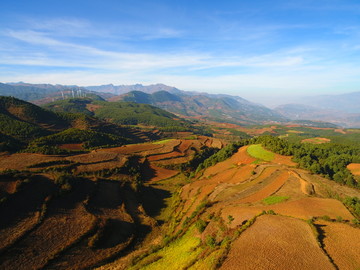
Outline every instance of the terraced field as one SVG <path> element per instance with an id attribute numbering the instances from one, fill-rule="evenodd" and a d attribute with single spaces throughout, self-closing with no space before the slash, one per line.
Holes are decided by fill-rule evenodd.
<path id="1" fill-rule="evenodd" d="M 201 243 L 193 247 L 195 259 L 188 259 L 187 269 L 347 269 L 354 269 L 349 260 L 336 264 L 330 253 L 322 243 L 326 243 L 326 233 L 319 236 L 318 225 L 312 225 L 311 220 L 319 220 L 324 216 L 334 220 L 341 217 L 342 223 L 338 224 L 350 227 L 355 217 L 339 200 L 328 197 L 324 190 L 339 190 L 340 194 L 348 194 L 352 196 L 360 191 L 346 188 L 297 168 L 291 157 L 276 155 L 258 145 L 242 147 L 230 158 L 206 169 L 198 175 L 196 180 L 182 187 L 179 200 L 174 210 L 175 215 L 171 217 L 167 233 L 178 235 L 194 224 L 198 227 L 198 235 L 193 230 L 192 241 L 201 238 Z M 160 253 L 153 253 L 136 264 L 148 269 L 166 267 Z M 172 251 L 174 259 L 183 251 L 177 245 Z M 352 237 L 356 237 L 360 229 L 354 228 Z M 334 252 L 334 244 L 329 244 L 328 249 Z M 356 256 L 352 260 L 358 261 Z"/>
<path id="2" fill-rule="evenodd" d="M 175 139 L 96 150 L 80 154 L 55 156 L 23 153 L 11 155 L 4 154 L 0 156 L 0 169 L 25 170 L 21 172 L 12 171 L 0 173 L 0 195 L 7 198 L 0 204 L 0 269 L 167 269 L 282 269 L 355 269 L 360 267 L 360 259 L 356 251 L 360 248 L 353 240 L 360 237 L 360 229 L 356 222 L 359 217 L 342 203 L 341 198 L 348 196 L 360 196 L 360 191 L 336 183 L 298 168 L 290 157 L 275 154 L 258 145 L 247 145 L 234 150 L 232 155 L 213 165 L 190 175 L 178 165 L 191 163 L 196 155 L 201 156 L 203 149 L 217 145 L 221 147 L 226 144 L 218 139 L 199 136 L 189 139 Z M 13 254 L 17 254 L 17 261 L 13 260 Z M 354 172 L 356 164 L 349 167 Z"/>

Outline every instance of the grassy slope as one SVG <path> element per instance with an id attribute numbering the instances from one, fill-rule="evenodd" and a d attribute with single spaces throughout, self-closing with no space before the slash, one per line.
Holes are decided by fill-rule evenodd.
<path id="1" fill-rule="evenodd" d="M 266 150 L 259 144 L 255 145 L 250 145 L 247 149 L 248 154 L 253 157 L 262 160 L 267 161 L 271 161 L 273 160 L 275 156 L 274 153 L 271 152 Z"/>

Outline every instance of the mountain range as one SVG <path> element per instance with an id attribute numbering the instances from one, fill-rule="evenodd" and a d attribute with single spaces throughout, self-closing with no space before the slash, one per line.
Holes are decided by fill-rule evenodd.
<path id="1" fill-rule="evenodd" d="M 293 103 L 281 105 L 272 110 L 262 105 L 254 103 L 237 96 L 184 91 L 175 87 L 159 84 L 145 86 L 141 84 L 129 85 L 115 85 L 111 84 L 105 85 L 81 87 L 74 85 L 30 84 L 21 82 L 8 84 L 0 83 L 0 95 L 7 96 L 13 96 L 39 105 L 68 98 L 99 96 L 105 100 L 114 101 L 122 100 L 153 105 L 181 116 L 213 121 L 242 124 L 282 123 L 288 121 L 307 120 L 327 122 L 345 127 L 360 127 L 360 92 L 337 95 L 325 95 L 300 98 Z"/>

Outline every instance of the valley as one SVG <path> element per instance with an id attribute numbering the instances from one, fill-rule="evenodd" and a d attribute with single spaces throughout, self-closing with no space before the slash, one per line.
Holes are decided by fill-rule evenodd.
<path id="1" fill-rule="evenodd" d="M 355 269 L 360 267 L 360 258 L 355 251 L 360 247 L 356 240 L 360 235 L 360 203 L 359 178 L 360 134 L 357 129 L 346 129 L 320 122 L 266 122 L 251 124 L 175 114 L 150 105 L 127 101 L 108 101 L 95 96 L 54 101 L 41 107 L 15 98 L 0 97 L 1 144 L 0 163 L 0 269 L 164 269 L 171 263 L 173 269 Z"/>

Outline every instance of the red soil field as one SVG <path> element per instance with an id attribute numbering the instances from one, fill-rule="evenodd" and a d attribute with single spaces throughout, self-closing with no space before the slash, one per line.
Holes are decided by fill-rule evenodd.
<path id="1" fill-rule="evenodd" d="M 240 183 L 250 178 L 253 174 L 253 172 L 256 167 L 256 165 L 252 164 L 248 164 L 237 169 L 236 173 L 232 176 L 234 177 L 227 182 L 235 184 Z"/>
<path id="2" fill-rule="evenodd" d="M 17 221 L 16 223 L 9 227 L 4 228 L 0 230 L 0 251 L 6 247 L 11 245 L 12 244 L 20 238 L 27 232 L 34 228 L 35 226 L 38 222 L 40 214 L 39 212 L 33 212 L 35 213 L 30 213 L 25 217 Z"/>
<path id="3" fill-rule="evenodd" d="M 93 151 L 90 153 L 83 154 L 72 156 L 67 157 L 66 159 L 71 161 L 76 162 L 87 164 L 93 163 L 104 162 L 114 160 L 116 160 L 119 155 L 115 153 L 102 151 Z"/>
<path id="4" fill-rule="evenodd" d="M 99 171 L 104 170 L 108 170 L 122 167 L 125 163 L 127 159 L 125 158 L 121 158 L 121 159 L 114 161 L 107 161 L 98 163 L 90 164 L 80 165 L 76 167 L 76 173 L 91 172 Z"/>
<path id="5" fill-rule="evenodd" d="M 170 140 L 170 141 L 163 144 L 159 144 L 163 146 L 162 148 L 148 150 L 146 151 L 142 151 L 140 154 L 145 157 L 149 157 L 155 155 L 170 153 L 172 153 L 181 143 L 181 141 L 179 140 Z"/>
<path id="6" fill-rule="evenodd" d="M 86 105 L 86 109 L 87 109 L 92 112 L 93 112 L 102 107 L 101 105 L 87 104 Z"/>
<path id="7" fill-rule="evenodd" d="M 145 180 L 146 181 L 154 182 L 169 178 L 174 176 L 179 173 L 177 172 L 179 171 L 171 170 L 159 167 L 153 164 L 150 164 L 150 168 L 154 172 L 150 173 L 155 175 L 150 178 Z"/>
<path id="8" fill-rule="evenodd" d="M 256 214 L 266 210 L 266 211 L 271 209 L 278 213 L 283 215 L 290 216 L 303 219 L 309 219 L 313 217 L 320 217 L 326 215 L 333 219 L 336 219 L 336 217 L 341 216 L 345 220 L 351 220 L 355 218 L 340 201 L 334 199 L 322 198 L 309 197 L 305 197 L 297 200 L 291 201 L 291 200 L 284 202 L 272 205 L 256 206 L 227 206 L 224 202 L 226 209 L 226 213 L 233 215 L 236 221 L 237 216 L 241 217 L 242 214 L 247 212 Z"/>
<path id="9" fill-rule="evenodd" d="M 296 163 L 291 160 L 292 158 L 292 156 L 285 156 L 277 154 L 275 154 L 275 156 L 273 160 L 271 161 L 274 163 L 282 164 L 284 165 L 291 166 L 295 166 L 298 164 Z"/>
<path id="10" fill-rule="evenodd" d="M 351 172 L 353 175 L 360 176 L 360 164 L 358 163 L 352 163 L 347 166 L 347 167 Z"/>
<path id="11" fill-rule="evenodd" d="M 239 149 L 237 153 L 234 154 L 231 158 L 226 160 L 222 162 L 220 162 L 213 166 L 206 169 L 204 173 L 204 177 L 207 177 L 211 175 L 214 175 L 225 170 L 234 166 L 235 165 L 248 164 L 256 160 L 255 158 L 250 157 L 247 153 L 247 146 L 244 146 Z"/>
<path id="12" fill-rule="evenodd" d="M 83 150 L 82 144 L 64 144 L 57 146 L 61 149 L 72 150 Z"/>
<path id="13" fill-rule="evenodd" d="M 190 147 L 193 143 L 193 140 L 181 140 L 181 142 L 178 148 L 178 149 L 181 153 L 185 153 Z"/>
<path id="14" fill-rule="evenodd" d="M 308 128 L 316 130 L 333 130 L 333 128 L 327 128 L 313 127 L 308 127 Z"/>
<path id="15" fill-rule="evenodd" d="M 334 129 L 334 132 L 337 132 L 343 134 L 347 134 L 345 130 L 344 132 L 344 129 Z"/>
<path id="16" fill-rule="evenodd" d="M 281 187 L 286 181 L 289 177 L 289 173 L 288 171 L 284 171 L 278 176 L 277 176 L 275 180 L 264 188 L 253 194 L 247 197 L 237 201 L 237 203 L 251 203 L 259 201 L 271 195 L 281 188 Z"/>
<path id="17" fill-rule="evenodd" d="M 179 157 L 183 156 L 183 153 L 178 152 L 174 151 L 169 153 L 163 154 L 162 154 L 150 156 L 147 158 L 150 162 L 152 161 L 156 161 L 165 159 L 169 159 L 177 157 Z"/>
<path id="18" fill-rule="evenodd" d="M 278 204 L 269 206 L 267 206 L 267 209 L 272 209 L 277 212 L 282 214 L 296 217 L 305 219 L 309 219 L 313 217 L 317 217 L 326 215 L 335 220 L 337 216 L 341 216 L 345 220 L 351 220 L 355 218 L 340 201 L 334 199 L 324 198 L 306 197 L 301 199 Z"/>
<path id="19" fill-rule="evenodd" d="M 83 235 L 93 227 L 94 217 L 86 211 L 83 205 L 79 204 L 75 209 L 68 210 L 67 214 L 61 213 L 49 217 L 38 227 L 23 239 L 16 246 L 11 248 L 2 258 L 3 260 L 0 264 L 0 268 L 5 269 L 39 269 L 44 267 L 49 260 L 59 252 L 79 239 Z M 16 260 L 14 260 L 12 253 L 14 249 L 18 251 Z"/>
<path id="20" fill-rule="evenodd" d="M 221 270 L 236 269 L 255 269 L 253 270 L 266 269 L 322 269 L 326 270 L 331 269 L 335 269 L 327 257 L 322 251 L 319 246 L 310 227 L 306 222 L 292 218 L 270 215 L 266 215 L 258 218 L 253 225 L 244 231 L 238 239 L 233 242 L 229 254 L 220 268 Z"/>
<path id="21" fill-rule="evenodd" d="M 17 187 L 17 184 L 21 182 L 19 181 L 0 181 L 0 196 L 2 196 L 4 194 L 11 194 L 15 192 Z"/>
<path id="22" fill-rule="evenodd" d="M 0 170 L 11 169 L 23 170 L 27 169 L 28 166 L 34 165 L 39 163 L 52 161 L 61 160 L 62 158 L 58 156 L 54 156 L 38 154 L 28 153 L 16 153 L 16 154 L 0 156 Z"/>
<path id="23" fill-rule="evenodd" d="M 97 150 L 97 152 L 101 152 L 103 151 L 117 153 L 126 154 L 130 154 L 139 153 L 145 151 L 163 148 L 165 146 L 161 144 L 144 143 L 146 144 L 137 144 L 125 145 L 120 147 L 101 149 Z"/>
<path id="24" fill-rule="evenodd" d="M 309 143 L 318 144 L 327 143 L 331 141 L 330 139 L 326 138 L 316 137 L 318 138 L 313 138 L 305 139 L 300 142 L 305 143 Z"/>
<path id="25" fill-rule="evenodd" d="M 224 185 L 220 187 L 220 186 L 211 194 L 210 199 L 213 200 L 227 201 L 231 200 L 235 202 L 240 199 L 241 200 L 245 196 L 243 192 L 248 190 L 248 189 L 253 187 L 257 184 L 260 183 L 265 180 L 274 173 L 278 170 L 278 168 L 274 166 L 269 166 L 271 167 L 266 167 L 260 168 L 260 170 L 253 178 L 252 177 L 250 182 L 242 183 L 241 183 L 237 185 Z"/>
<path id="26" fill-rule="evenodd" d="M 360 238 L 360 229 L 349 226 L 351 225 L 335 222 L 327 222 L 322 220 L 317 223 L 323 232 L 325 237 L 323 241 L 324 241 L 325 249 L 334 261 L 334 262 L 338 267 L 340 269 L 360 269 L 360 242 L 358 241 Z"/>
<path id="27" fill-rule="evenodd" d="M 156 161 L 156 164 L 160 166 L 172 165 L 185 163 L 189 161 L 191 158 L 191 156 L 178 156 L 180 157 L 175 157 L 171 159 L 167 159 L 161 160 Z"/>

